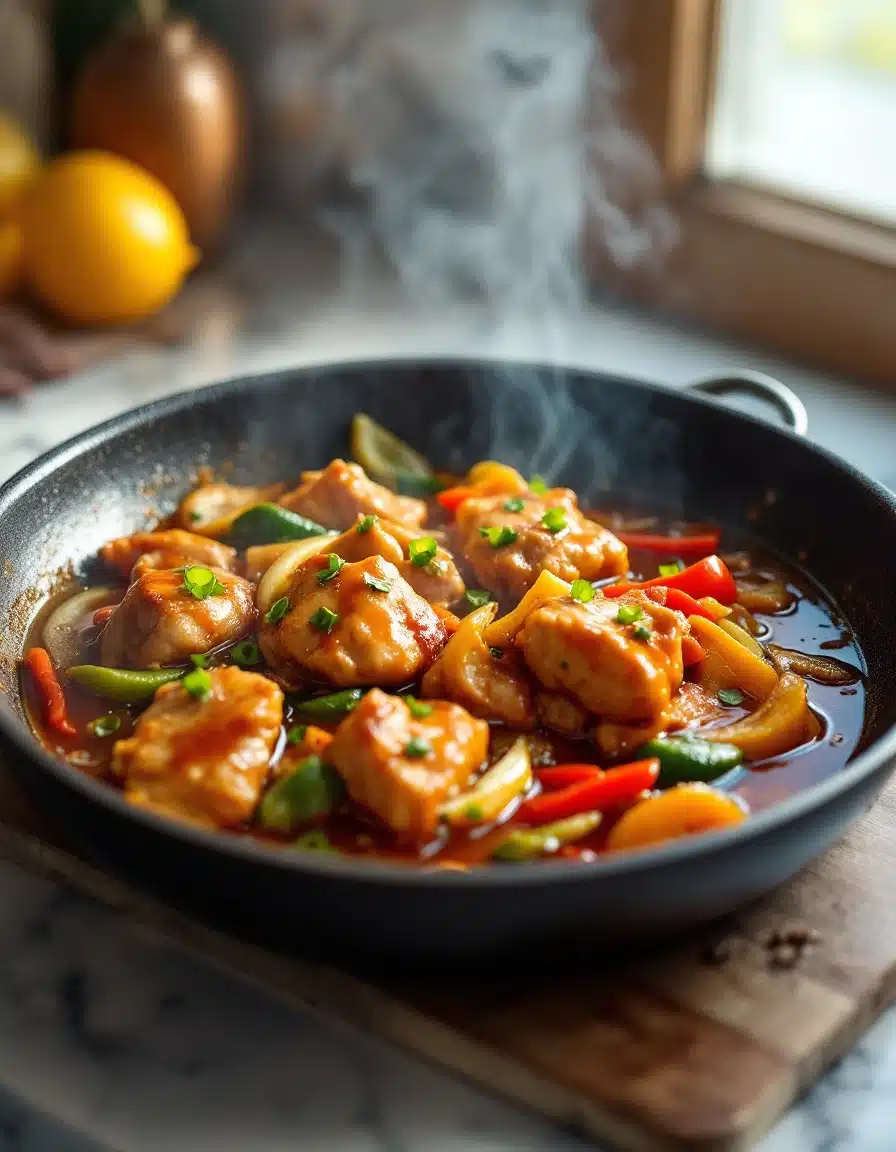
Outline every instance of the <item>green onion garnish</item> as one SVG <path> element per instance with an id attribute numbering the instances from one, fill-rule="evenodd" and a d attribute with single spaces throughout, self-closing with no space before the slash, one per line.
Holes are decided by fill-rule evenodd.
<path id="1" fill-rule="evenodd" d="M 743 693 L 739 690 L 735 688 L 724 688 L 718 691 L 718 699 L 724 705 L 734 707 L 741 705 L 744 699 Z"/>
<path id="2" fill-rule="evenodd" d="M 114 714 L 109 714 L 91 721 L 88 725 L 88 730 L 91 735 L 101 738 L 112 734 L 119 730 L 121 723 L 120 717 Z"/>
<path id="3" fill-rule="evenodd" d="M 536 474 L 530 478 L 529 487 L 532 492 L 538 495 L 544 495 L 547 491 L 547 484 L 543 476 Z"/>
<path id="4" fill-rule="evenodd" d="M 388 593 L 391 588 L 390 582 L 382 578 L 365 572 L 363 575 L 363 580 L 366 585 L 376 591 L 383 593 Z"/>
<path id="5" fill-rule="evenodd" d="M 416 759 L 423 758 L 430 754 L 432 750 L 430 744 L 426 741 L 417 737 L 412 737 L 404 747 L 404 756 Z"/>
<path id="6" fill-rule="evenodd" d="M 345 565 L 345 561 L 338 554 L 332 553 L 327 554 L 327 567 L 320 571 L 317 576 L 318 583 L 324 584 L 332 580 L 341 570 Z"/>
<path id="7" fill-rule="evenodd" d="M 196 511 L 192 511 L 190 514 L 190 521 L 196 523 L 202 521 L 203 517 L 203 513 Z"/>
<path id="8" fill-rule="evenodd" d="M 303 834 L 296 839 L 294 846 L 300 850 L 330 853 L 338 853 L 338 849 L 332 844 L 325 832 L 319 829 L 314 829 Z"/>
<path id="9" fill-rule="evenodd" d="M 573 582 L 571 587 L 570 594 L 573 599 L 582 603 L 587 603 L 594 599 L 595 592 L 594 588 L 590 581 L 580 578 L 576 578 Z"/>
<path id="10" fill-rule="evenodd" d="M 472 821 L 481 821 L 484 815 L 481 806 L 474 803 L 467 806 L 464 810 L 464 814 L 466 818 Z"/>
<path id="11" fill-rule="evenodd" d="M 480 527 L 480 535 L 487 539 L 493 548 L 500 548 L 514 543 L 518 538 L 518 532 L 507 525 L 499 527 Z"/>
<path id="12" fill-rule="evenodd" d="M 184 688 L 191 696 L 200 701 L 204 700 L 211 694 L 212 686 L 211 678 L 206 670 L 200 668 L 196 668 L 183 677 L 180 681 Z"/>
<path id="13" fill-rule="evenodd" d="M 498 660 L 502 659 L 504 654 L 503 649 L 500 647 L 493 646 L 488 649 L 493 659 Z"/>
<path id="14" fill-rule="evenodd" d="M 339 619 L 339 614 L 324 606 L 321 606 L 309 619 L 309 624 L 319 630 L 328 634 L 332 631 Z"/>
<path id="15" fill-rule="evenodd" d="M 273 624 L 282 620 L 289 611 L 291 607 L 288 597 L 282 597 L 273 604 L 264 617 L 265 623 Z"/>
<path id="16" fill-rule="evenodd" d="M 680 561 L 660 564 L 658 570 L 660 576 L 666 578 L 675 576 L 685 568 L 684 564 Z"/>
<path id="17" fill-rule="evenodd" d="M 648 641 L 652 638 L 652 633 L 650 629 L 643 625 L 639 624 L 634 627 L 633 633 L 636 638 L 643 641 Z"/>
<path id="18" fill-rule="evenodd" d="M 617 613 L 617 621 L 624 625 L 628 625 L 633 624 L 642 618 L 644 614 L 643 608 L 638 605 L 626 604 L 621 604 Z"/>
<path id="19" fill-rule="evenodd" d="M 469 605 L 475 609 L 481 608 L 491 601 L 491 595 L 487 590 L 479 589 L 467 589 L 463 595 Z"/>
<path id="20" fill-rule="evenodd" d="M 194 565 L 185 567 L 183 573 L 183 589 L 193 595 L 196 599 L 203 600 L 212 596 L 220 595 L 226 592 L 226 588 L 218 580 L 213 571 L 208 567 Z"/>
<path id="21" fill-rule="evenodd" d="M 206 668 L 207 666 L 208 658 L 206 654 L 190 654 L 190 660 L 194 667 L 199 668 Z"/>
<path id="22" fill-rule="evenodd" d="M 547 510 L 541 520 L 542 526 L 552 533 L 556 533 L 564 530 L 567 526 L 566 512 L 564 508 L 560 507 L 552 507 Z"/>
<path id="23" fill-rule="evenodd" d="M 412 540 L 409 544 L 409 556 L 414 566 L 422 568 L 429 564 L 437 555 L 438 545 L 435 539 L 428 537 L 423 537 Z"/>
<path id="24" fill-rule="evenodd" d="M 287 733 L 287 742 L 291 745 L 296 745 L 304 739 L 307 731 L 307 724 L 302 724 L 291 727 Z"/>
<path id="25" fill-rule="evenodd" d="M 519 498 L 509 498 L 504 505 L 504 510 L 513 513 L 519 513 L 523 511 L 524 507 L 524 501 Z"/>
<path id="26" fill-rule="evenodd" d="M 367 514 L 361 519 L 357 525 L 356 530 L 358 534 L 365 534 L 369 532 L 377 522 L 377 516 L 372 514 Z"/>
<path id="27" fill-rule="evenodd" d="M 231 651 L 231 657 L 234 663 L 240 667 L 250 667 L 256 665 L 261 662 L 262 657 L 258 645 L 251 641 L 247 640 L 236 645 Z"/>
<path id="28" fill-rule="evenodd" d="M 409 710 L 414 717 L 420 719 L 430 716 L 433 711 L 433 704 L 429 702 L 417 700 L 414 696 L 409 695 L 404 698 Z"/>

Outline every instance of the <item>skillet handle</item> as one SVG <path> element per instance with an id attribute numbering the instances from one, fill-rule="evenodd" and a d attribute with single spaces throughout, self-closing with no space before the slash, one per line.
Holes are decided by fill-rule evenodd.
<path id="1" fill-rule="evenodd" d="M 684 386 L 687 390 L 714 395 L 741 394 L 755 397 L 771 404 L 782 416 L 788 428 L 798 436 L 806 436 L 808 429 L 808 414 L 804 404 L 793 390 L 779 381 L 760 372 L 745 369 L 733 371 L 729 374 L 695 381 Z"/>

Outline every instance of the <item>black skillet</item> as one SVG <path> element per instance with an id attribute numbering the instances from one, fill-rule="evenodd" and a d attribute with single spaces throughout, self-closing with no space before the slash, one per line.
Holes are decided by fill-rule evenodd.
<path id="1" fill-rule="evenodd" d="M 484 962 L 498 955 L 563 957 L 671 933 L 726 912 L 778 885 L 832 843 L 871 802 L 890 772 L 896 750 L 896 661 L 890 629 L 896 615 L 896 505 L 892 496 L 841 461 L 802 440 L 806 413 L 788 390 L 756 375 L 703 383 L 705 391 L 758 390 L 782 407 L 795 431 L 784 431 L 694 395 L 588 372 L 494 362 L 399 361 L 299 370 L 226 383 L 159 402 L 114 419 L 43 456 L 0 489 L 0 617 L 10 623 L 0 638 L 0 746 L 9 765 L 40 807 L 94 860 L 192 911 L 273 944 L 353 961 Z M 749 528 L 775 549 L 798 561 L 832 594 L 863 647 L 869 674 L 868 713 L 858 752 L 845 770 L 728 831 L 586 864 L 486 867 L 470 873 L 425 873 L 352 859 L 271 850 L 240 838 L 198 830 L 128 807 L 119 794 L 47 755 L 33 739 L 22 715 L 16 669 L 35 585 L 70 562 L 82 571 L 104 541 L 145 524 L 148 504 L 169 510 L 202 465 L 229 467 L 236 482 L 284 478 L 346 452 L 350 417 L 365 410 L 443 466 L 459 471 L 477 459 L 494 457 L 562 481 L 598 504 L 602 492 L 629 493 L 698 518 Z"/>

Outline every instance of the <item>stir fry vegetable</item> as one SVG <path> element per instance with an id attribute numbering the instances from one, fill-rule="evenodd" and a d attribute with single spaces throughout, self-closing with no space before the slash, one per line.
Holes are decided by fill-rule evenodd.
<path id="1" fill-rule="evenodd" d="M 464 475 L 448 476 L 370 417 L 359 414 L 351 429 L 352 462 L 341 458 L 273 485 L 239 487 L 207 476 L 163 525 L 105 542 L 98 556 L 110 585 L 74 590 L 38 615 L 23 661 L 24 696 L 36 730 L 49 749 L 120 789 L 127 800 L 178 819 L 253 838 L 275 850 L 384 857 L 427 869 L 552 859 L 556 866 L 738 824 L 747 812 L 846 764 L 861 727 L 863 663 L 847 628 L 800 572 L 745 549 L 720 555 L 721 531 L 640 514 L 588 511 L 560 477 L 525 476 L 500 460 L 481 460 Z M 847 661 L 807 653 L 845 647 Z"/>

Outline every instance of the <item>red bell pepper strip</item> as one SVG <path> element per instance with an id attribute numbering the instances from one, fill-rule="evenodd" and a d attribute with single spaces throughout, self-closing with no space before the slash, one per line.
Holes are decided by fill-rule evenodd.
<path id="1" fill-rule="evenodd" d="M 612 598 L 620 596 L 629 591 L 661 587 L 679 590 L 696 599 L 710 595 L 723 604 L 733 603 L 738 595 L 733 577 L 725 564 L 716 554 L 685 568 L 672 576 L 655 578 L 644 582 L 633 582 L 625 581 L 605 586 L 601 590 L 605 596 Z"/>
<path id="2" fill-rule="evenodd" d="M 542 787 L 547 790 L 554 790 L 589 781 L 605 775 L 598 766 L 581 764 L 570 764 L 553 767 L 548 767 L 537 770 L 535 774 Z"/>
<path id="3" fill-rule="evenodd" d="M 481 493 L 481 491 L 472 486 L 463 485 L 445 489 L 438 493 L 436 497 L 437 502 L 445 511 L 455 512 L 464 501 Z"/>
<path id="4" fill-rule="evenodd" d="M 666 554 L 685 556 L 690 555 L 706 556 L 716 551 L 720 541 L 720 533 L 683 536 L 668 536 L 656 534 L 629 532 L 618 532 L 614 534 L 630 549 L 651 551 Z"/>
<path id="5" fill-rule="evenodd" d="M 651 600 L 670 609 L 682 612 L 686 616 L 697 615 L 713 621 L 717 617 L 712 613 L 697 600 L 679 589 L 664 586 L 647 589 L 644 594 Z"/>
<path id="6" fill-rule="evenodd" d="M 650 758 L 625 765 L 602 773 L 594 779 L 571 785 L 561 790 L 540 795 L 522 803 L 514 816 L 514 820 L 538 826 L 590 811 L 603 811 L 631 804 L 643 791 L 653 788 L 657 780 L 660 768 L 659 759 Z"/>
<path id="7" fill-rule="evenodd" d="M 682 661 L 685 668 L 690 667 L 702 661 L 706 658 L 706 653 L 698 641 L 691 635 L 685 634 L 682 638 Z"/>
<path id="8" fill-rule="evenodd" d="M 61 736 L 75 736 L 77 731 L 68 718 L 65 696 L 47 651 L 42 648 L 31 648 L 24 657 L 24 663 L 34 681 L 40 700 L 44 719 L 50 728 Z"/>

